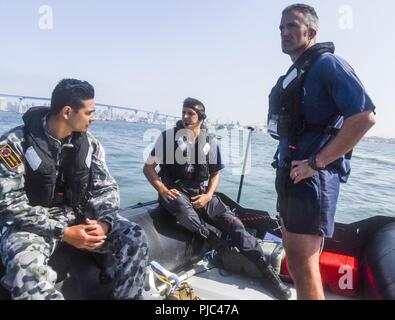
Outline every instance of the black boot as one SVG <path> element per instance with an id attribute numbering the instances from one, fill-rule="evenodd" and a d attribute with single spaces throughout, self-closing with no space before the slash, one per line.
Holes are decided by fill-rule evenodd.
<path id="1" fill-rule="evenodd" d="M 214 231 L 210 229 L 206 226 L 202 226 L 200 230 L 200 234 L 205 238 L 215 251 L 216 250 L 219 254 L 224 255 L 230 254 L 231 250 L 231 246 L 228 241 L 225 240 L 220 238 Z"/>
<path id="2" fill-rule="evenodd" d="M 262 280 L 265 288 L 269 289 L 272 294 L 277 298 L 281 300 L 288 300 L 291 296 L 291 291 L 282 281 L 276 272 L 273 268 L 267 261 L 265 257 L 262 257 L 258 260 L 257 265 L 263 276 Z"/>

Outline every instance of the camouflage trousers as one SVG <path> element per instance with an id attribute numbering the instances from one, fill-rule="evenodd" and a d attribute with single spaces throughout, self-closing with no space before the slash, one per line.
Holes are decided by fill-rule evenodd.
<path id="1" fill-rule="evenodd" d="M 0 251 L 3 264 L 6 268 L 6 274 L 1 281 L 4 287 L 8 288 L 13 299 L 24 300 L 64 300 L 63 294 L 55 288 L 57 274 L 48 264 L 49 259 L 56 247 L 57 241 L 39 236 L 32 233 L 9 229 L 2 235 Z M 107 267 L 106 272 L 115 282 L 113 298 L 118 299 L 140 299 L 145 279 L 148 259 L 148 247 L 145 234 L 139 226 L 118 215 L 104 245 L 93 252 L 100 253 L 111 253 L 113 258 L 111 265 Z"/>

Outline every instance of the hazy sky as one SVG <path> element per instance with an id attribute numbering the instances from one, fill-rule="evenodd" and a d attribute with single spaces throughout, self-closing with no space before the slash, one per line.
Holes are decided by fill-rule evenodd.
<path id="1" fill-rule="evenodd" d="M 62 77 L 73 77 L 87 80 L 95 86 L 97 102 L 129 106 L 176 115 L 180 114 L 181 102 L 188 96 L 200 98 L 206 105 L 210 119 L 224 121 L 237 120 L 243 123 L 263 123 L 267 110 L 267 97 L 277 78 L 287 70 L 291 63 L 289 57 L 281 53 L 278 27 L 282 8 L 294 2 L 274 0 L 128 0 L 121 1 L 93 0 L 40 0 L 0 0 L 0 92 L 38 96 L 49 96 L 53 88 Z M 322 22 L 318 41 L 334 41 L 337 47 L 337 53 L 349 61 L 361 79 L 378 109 L 378 123 L 370 134 L 395 137 L 395 111 L 393 106 L 395 87 L 395 49 L 393 33 L 395 5 L 394 0 L 356 1 L 305 1 L 316 8 Z M 52 10 L 52 26 L 49 11 L 42 5 L 49 5 Z"/>

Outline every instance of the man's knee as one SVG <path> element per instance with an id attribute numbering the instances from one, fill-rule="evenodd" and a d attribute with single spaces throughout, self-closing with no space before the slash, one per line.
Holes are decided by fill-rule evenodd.
<path id="1" fill-rule="evenodd" d="M 50 245 L 46 242 L 44 238 L 34 234 L 23 232 L 18 232 L 16 233 L 12 233 L 8 235 L 3 239 L 2 247 L 3 251 L 1 254 L 3 263 L 6 265 L 12 260 L 14 264 L 20 264 L 25 265 L 29 264 L 33 260 L 41 261 L 45 259 L 49 252 Z"/>
<path id="2" fill-rule="evenodd" d="M 143 229 L 139 225 L 124 218 L 120 218 L 114 221 L 112 232 L 112 235 L 117 238 L 121 238 L 121 243 L 131 243 L 138 246 L 147 244 L 147 240 L 146 235 Z"/>
<path id="3" fill-rule="evenodd" d="M 118 273 L 118 277 L 117 281 L 127 281 L 118 286 L 117 290 L 130 289 L 131 287 L 128 277 L 132 276 L 134 280 L 139 279 L 138 281 L 145 278 L 145 269 L 148 263 L 148 258 L 149 252 L 148 247 L 148 243 L 146 235 L 142 228 L 137 224 L 126 219 L 123 218 L 116 222 L 116 228 L 113 232 L 113 240 L 110 244 L 110 250 L 112 250 L 114 254 L 115 260 L 108 266 L 107 271 L 111 277 L 115 277 L 116 272 L 120 267 L 122 271 Z M 139 282 L 134 283 L 138 284 Z"/>
<path id="4" fill-rule="evenodd" d="M 148 258 L 148 243 L 146 235 L 144 231 L 138 224 L 132 223 L 131 227 L 130 240 L 131 246 L 135 247 L 136 248 L 140 251 L 140 258 L 144 258 L 142 259 Z"/>
<path id="5" fill-rule="evenodd" d="M 171 213 L 172 215 L 176 217 L 177 220 L 180 224 L 182 226 L 188 230 L 194 233 L 198 233 L 201 228 L 202 224 L 200 218 L 198 214 L 191 205 L 185 204 L 182 200 L 175 208 Z M 176 201 L 178 200 L 173 200 Z"/>
<path id="6" fill-rule="evenodd" d="M 18 299 L 26 296 L 28 298 L 40 291 L 36 286 L 40 283 L 55 283 L 57 279 L 57 275 L 55 271 L 47 265 L 47 259 L 44 254 L 38 251 L 29 251 L 21 251 L 12 258 L 8 260 L 6 267 L 6 274 L 2 280 L 3 285 L 8 288 L 11 292 L 13 299 Z M 51 295 L 49 291 L 47 295 Z"/>
<path id="7" fill-rule="evenodd" d="M 193 207 L 189 199 L 185 195 L 181 195 L 175 199 L 168 202 L 160 201 L 161 204 L 166 210 L 168 212 L 175 217 L 180 224 L 182 226 L 188 230 L 193 233 L 199 233 L 202 225 L 200 218 L 198 214 Z"/>
<path id="8" fill-rule="evenodd" d="M 190 200 L 183 194 L 172 200 L 167 201 L 167 202 L 162 199 L 160 202 L 162 206 L 164 206 L 166 210 L 170 212 L 171 214 L 175 214 L 179 212 L 185 211 L 187 209 L 192 208 L 192 205 Z"/>
<path id="9" fill-rule="evenodd" d="M 318 270 L 319 270 L 319 257 L 318 255 L 314 255 L 310 257 L 301 256 L 297 254 L 287 254 L 287 264 L 292 271 L 292 273 L 305 275 L 313 273 Z"/>
<path id="10" fill-rule="evenodd" d="M 38 266 L 43 265 L 45 258 L 45 257 L 42 252 L 36 251 L 32 251 L 28 250 L 30 251 L 23 251 L 14 256 L 8 263 L 7 266 L 12 265 L 12 270 L 20 269 L 18 268 L 23 269 L 34 268 Z"/>
<path id="11" fill-rule="evenodd" d="M 184 211 L 185 212 L 179 212 L 176 216 L 177 220 L 181 226 L 182 226 L 192 233 L 199 233 L 202 227 L 202 223 L 197 213 Z"/>
<path id="12" fill-rule="evenodd" d="M 234 234 L 245 233 L 246 231 L 244 225 L 241 221 L 240 219 L 233 215 L 228 213 L 222 213 L 224 214 L 217 215 L 215 219 L 214 220 L 218 226 L 220 226 L 222 230 L 231 235 Z"/>
<path id="13" fill-rule="evenodd" d="M 286 247 L 287 262 L 292 272 L 295 276 L 299 275 L 306 276 L 315 272 L 319 269 L 319 259 L 320 247 L 322 240 L 322 238 L 318 236 L 306 235 L 301 235 L 288 232 L 285 232 L 287 241 L 286 242 Z"/>

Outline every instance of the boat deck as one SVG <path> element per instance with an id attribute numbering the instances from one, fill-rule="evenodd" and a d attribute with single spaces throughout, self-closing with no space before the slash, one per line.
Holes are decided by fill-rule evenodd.
<path id="1" fill-rule="evenodd" d="M 258 279 L 251 278 L 244 275 L 230 273 L 230 272 L 211 265 L 206 261 L 203 260 L 193 266 L 193 268 L 181 276 L 183 278 L 190 284 L 197 295 L 203 300 L 276 300 L 260 283 Z M 325 293 L 327 300 L 350 300 L 350 298 L 337 295 L 330 292 Z M 291 300 L 296 300 L 296 290 L 288 283 L 286 284 L 291 287 L 292 295 Z"/>

